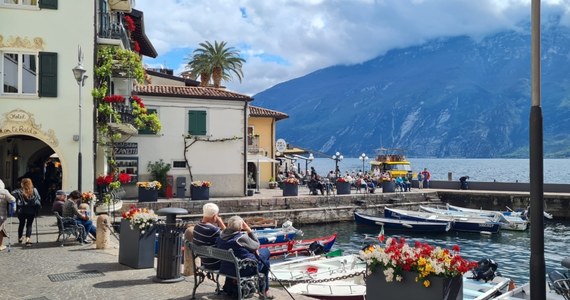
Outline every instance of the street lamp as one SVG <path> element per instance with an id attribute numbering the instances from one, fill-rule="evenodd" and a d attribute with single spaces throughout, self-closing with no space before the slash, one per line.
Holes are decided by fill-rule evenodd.
<path id="1" fill-rule="evenodd" d="M 79 145 L 78 154 L 78 190 L 81 191 L 82 187 L 82 88 L 85 84 L 85 80 L 89 76 L 85 75 L 86 71 L 82 65 L 83 61 L 83 55 L 80 47 L 78 47 L 78 65 L 72 69 L 73 73 L 79 87 L 79 107 L 78 105 L 79 113 L 79 126 L 78 141 Z"/>
<path id="2" fill-rule="evenodd" d="M 359 158 L 362 162 L 362 175 L 364 175 L 365 169 L 365 162 L 369 159 L 366 155 L 365 153 L 364 154 L 363 152 Z"/>
<path id="3" fill-rule="evenodd" d="M 338 152 L 336 152 L 335 155 L 332 156 L 332 159 L 335 160 L 335 176 L 338 177 L 339 175 L 338 165 L 339 161 L 343 160 L 344 157 Z"/>
<path id="4" fill-rule="evenodd" d="M 314 157 L 312 153 L 311 152 L 309 156 L 305 161 L 306 166 L 305 171 L 305 175 L 309 174 L 308 173 L 308 164 L 311 163 L 314 159 Z"/>

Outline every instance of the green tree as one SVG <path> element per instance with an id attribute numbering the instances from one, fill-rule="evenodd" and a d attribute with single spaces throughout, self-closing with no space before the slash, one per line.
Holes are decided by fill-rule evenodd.
<path id="1" fill-rule="evenodd" d="M 211 77 L 215 88 L 220 88 L 222 80 L 228 81 L 232 79 L 232 74 L 238 77 L 240 83 L 243 77 L 242 66 L 245 60 L 239 56 L 240 54 L 239 50 L 232 47 L 227 47 L 227 43 L 223 41 L 219 43 L 216 40 L 213 45 L 208 41 L 199 44 L 200 48 L 195 49 L 186 67 L 191 70 L 191 76 L 196 79 L 199 75 L 201 82 L 201 86 L 207 86 Z"/>

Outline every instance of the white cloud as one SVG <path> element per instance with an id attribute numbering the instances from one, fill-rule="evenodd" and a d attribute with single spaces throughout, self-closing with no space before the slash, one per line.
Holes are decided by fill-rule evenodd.
<path id="1" fill-rule="evenodd" d="M 144 12 L 146 32 L 159 54 L 156 60 L 145 59 L 146 63 L 154 66 L 164 64 L 178 72 L 183 70 L 186 58 L 202 41 L 224 41 L 239 50 L 247 61 L 243 67 L 244 79 L 241 85 L 237 79 L 225 84 L 233 91 L 252 95 L 279 83 L 331 65 L 359 63 L 375 57 L 391 49 L 418 44 L 432 38 L 459 35 L 467 35 L 477 38 L 501 30 L 512 28 L 524 21 L 530 22 L 530 0 L 326 0 L 270 0 L 233 0 L 136 0 L 136 8 Z M 543 11 L 556 11 L 563 14 L 560 22 L 569 23 L 570 0 L 550 0 L 542 2 Z"/>

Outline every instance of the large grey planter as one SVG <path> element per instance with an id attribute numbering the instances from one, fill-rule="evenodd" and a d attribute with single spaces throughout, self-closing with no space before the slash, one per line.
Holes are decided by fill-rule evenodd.
<path id="1" fill-rule="evenodd" d="M 395 192 L 395 182 L 393 181 L 383 181 L 382 184 L 382 192 L 385 193 L 391 193 Z"/>
<path id="2" fill-rule="evenodd" d="M 119 263 L 136 269 L 149 268 L 154 268 L 155 232 L 154 226 L 149 229 L 148 228 L 143 235 L 137 228 L 133 229 L 130 228 L 130 222 L 127 220 L 121 220 L 119 258 Z"/>
<path id="3" fill-rule="evenodd" d="M 191 199 L 194 200 L 209 200 L 209 187 L 199 187 L 191 185 Z"/>
<path id="4" fill-rule="evenodd" d="M 337 194 L 340 195 L 350 194 L 351 192 L 351 186 L 349 182 L 336 182 L 336 184 Z"/>
<path id="5" fill-rule="evenodd" d="M 283 184 L 283 196 L 298 196 L 298 185 L 296 184 Z"/>
<path id="6" fill-rule="evenodd" d="M 381 300 L 395 300 L 410 299 L 433 300 L 459 300 L 463 299 L 463 283 L 462 276 L 458 276 L 450 278 L 435 276 L 429 276 L 426 278 L 430 283 L 429 287 L 423 286 L 423 280 L 419 282 L 414 281 L 418 274 L 414 272 L 402 272 L 403 280 L 399 282 L 395 280 L 391 282 L 386 282 L 385 276 L 380 268 L 376 268 L 372 274 L 366 277 L 366 295 L 381 295 Z"/>

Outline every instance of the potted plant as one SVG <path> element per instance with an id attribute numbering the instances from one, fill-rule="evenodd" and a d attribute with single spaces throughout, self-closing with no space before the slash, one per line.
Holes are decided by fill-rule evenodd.
<path id="1" fill-rule="evenodd" d="M 351 184 L 347 178 L 343 177 L 338 177 L 336 181 L 336 186 L 337 194 L 339 195 L 350 194 L 351 192 Z"/>
<path id="2" fill-rule="evenodd" d="M 283 196 L 298 196 L 298 189 L 299 181 L 297 178 L 293 177 L 287 177 L 283 182 Z"/>
<path id="3" fill-rule="evenodd" d="M 129 211 L 123 213 L 122 216 L 120 232 L 119 263 L 134 268 L 154 268 L 155 230 L 155 225 L 158 220 L 158 216 L 151 210 L 144 208 L 136 208 L 133 204 Z"/>
<path id="4" fill-rule="evenodd" d="M 137 182 L 139 202 L 156 202 L 158 198 L 158 191 L 161 189 L 162 185 L 159 181 L 151 181 L 149 182 Z"/>
<path id="5" fill-rule="evenodd" d="M 271 189 L 275 189 L 278 185 L 278 184 L 272 176 L 269 180 L 268 185 L 269 183 L 269 188 Z"/>
<path id="6" fill-rule="evenodd" d="M 162 158 L 158 161 L 153 162 L 149 162 L 147 166 L 147 170 L 150 174 L 152 180 L 160 182 L 161 186 L 166 186 L 167 174 L 171 169 L 171 165 L 169 163 L 165 163 Z M 164 197 L 165 195 L 163 190 L 159 190 L 158 195 Z"/>
<path id="7" fill-rule="evenodd" d="M 194 200 L 208 200 L 209 198 L 209 188 L 211 187 L 212 183 L 209 181 L 192 181 L 191 186 L 191 199 Z"/>
<path id="8" fill-rule="evenodd" d="M 462 275 L 477 266 L 476 262 L 467 261 L 461 257 L 459 246 L 455 245 L 451 250 L 431 246 L 426 243 L 416 242 L 414 246 L 410 246 L 403 238 L 397 239 L 388 238 L 385 245 L 371 245 L 360 251 L 360 258 L 366 261 L 367 266 L 366 283 L 366 291 L 367 295 L 382 294 L 384 299 L 463 299 L 463 284 Z M 383 241 L 384 236 L 382 235 L 378 238 Z"/>

